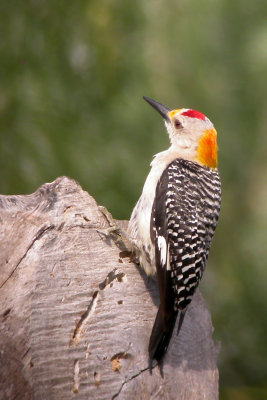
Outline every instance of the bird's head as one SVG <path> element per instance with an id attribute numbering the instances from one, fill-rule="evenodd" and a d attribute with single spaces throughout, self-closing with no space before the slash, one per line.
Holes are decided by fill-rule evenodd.
<path id="1" fill-rule="evenodd" d="M 178 151 L 179 154 L 185 154 L 185 157 L 195 160 L 206 166 L 213 168 L 217 168 L 217 133 L 212 123 L 205 115 L 198 111 L 184 108 L 172 110 L 156 101 L 144 96 L 144 99 L 160 113 L 164 119 L 167 130 L 170 140 L 172 148 Z"/>

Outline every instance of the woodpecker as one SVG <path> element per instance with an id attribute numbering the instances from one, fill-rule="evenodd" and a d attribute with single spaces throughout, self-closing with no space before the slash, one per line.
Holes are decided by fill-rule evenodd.
<path id="1" fill-rule="evenodd" d="M 132 213 L 128 229 L 132 244 L 140 264 L 148 275 L 157 275 L 160 295 L 160 304 L 150 338 L 149 347 L 150 367 L 154 359 L 161 364 L 168 347 L 177 318 L 179 315 L 177 335 L 181 328 L 186 310 L 199 283 L 205 268 L 212 240 L 219 217 L 221 201 L 221 182 L 217 167 L 217 133 L 212 123 L 205 115 L 198 111 L 185 108 L 173 110 L 156 101 L 144 96 L 145 100 L 160 113 L 164 120 L 170 141 L 169 149 L 155 155 L 151 163 L 151 169 L 145 182 L 141 196 Z"/>

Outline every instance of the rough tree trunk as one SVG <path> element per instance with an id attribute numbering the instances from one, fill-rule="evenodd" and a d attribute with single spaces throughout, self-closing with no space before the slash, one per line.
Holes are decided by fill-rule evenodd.
<path id="1" fill-rule="evenodd" d="M 217 350 L 212 339 L 212 326 L 209 312 L 199 292 L 195 296 L 190 306 L 179 336 L 174 337 L 164 362 L 164 380 L 160 375 L 158 368 L 154 368 L 151 376 L 148 370 L 148 341 L 158 305 L 158 292 L 154 280 L 146 278 L 129 257 L 128 253 L 99 231 L 108 227 L 107 220 L 100 211 L 94 199 L 73 180 L 63 177 L 50 184 L 45 184 L 31 196 L 0 196 L 1 249 L 0 254 L 0 399 L 119 399 L 149 399 L 218 400 L 218 371 L 216 366 Z"/>

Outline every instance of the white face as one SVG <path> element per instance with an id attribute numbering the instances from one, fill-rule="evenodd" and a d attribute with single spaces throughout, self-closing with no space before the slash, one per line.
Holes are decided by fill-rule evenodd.
<path id="1" fill-rule="evenodd" d="M 198 113 L 204 117 L 199 118 L 183 115 L 182 114 L 189 111 L 193 114 L 198 112 L 182 108 L 184 109 L 175 110 L 168 113 L 169 120 L 165 120 L 165 123 L 170 140 L 171 144 L 185 150 L 197 151 L 198 143 L 199 140 L 206 130 L 214 128 L 214 127 L 210 120 L 202 114 Z"/>

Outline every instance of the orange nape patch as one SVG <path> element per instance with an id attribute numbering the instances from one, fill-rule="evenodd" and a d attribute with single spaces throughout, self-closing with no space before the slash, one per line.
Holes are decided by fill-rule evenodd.
<path id="1" fill-rule="evenodd" d="M 217 149 L 218 151 L 217 142 L 217 133 L 215 129 L 214 128 L 212 129 L 206 130 L 199 140 L 199 144 L 197 152 L 198 152 L 198 161 L 207 166 L 212 168 L 216 168 L 217 166 Z"/>
<path id="2" fill-rule="evenodd" d="M 182 108 L 180 109 L 175 109 L 168 112 L 169 117 L 172 118 L 178 113 L 182 110 Z"/>

